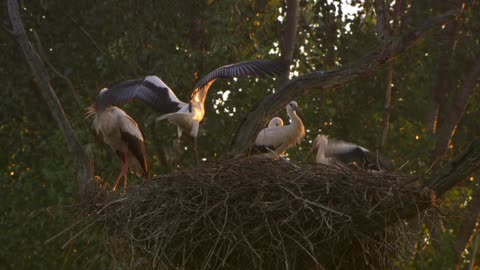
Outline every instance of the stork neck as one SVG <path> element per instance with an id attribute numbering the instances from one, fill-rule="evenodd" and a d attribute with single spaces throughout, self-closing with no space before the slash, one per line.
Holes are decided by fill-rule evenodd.
<path id="1" fill-rule="evenodd" d="M 320 143 L 318 146 L 317 150 L 317 154 L 316 156 L 317 160 L 323 160 L 325 159 L 326 145 L 324 143 Z"/>
<path id="2" fill-rule="evenodd" d="M 320 136 L 316 139 L 317 153 L 316 158 L 317 162 L 323 163 L 326 159 L 325 154 L 327 150 L 328 140 L 325 136 Z"/>
<path id="3" fill-rule="evenodd" d="M 203 105 L 205 101 L 206 97 L 210 87 L 215 81 L 214 79 L 204 86 L 200 88 L 196 88 L 193 93 L 191 99 L 191 103 L 200 103 Z"/>
<path id="4" fill-rule="evenodd" d="M 289 108 L 287 109 L 287 113 L 290 119 L 291 124 L 297 126 L 303 126 L 303 123 L 300 118 L 293 109 Z"/>

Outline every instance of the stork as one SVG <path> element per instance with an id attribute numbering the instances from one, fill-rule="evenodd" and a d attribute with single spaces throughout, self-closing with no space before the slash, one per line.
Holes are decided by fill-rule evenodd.
<path id="1" fill-rule="evenodd" d="M 337 165 L 343 167 L 352 166 L 359 167 L 366 170 L 375 171 L 391 170 L 393 166 L 391 161 L 377 154 L 371 152 L 365 148 L 352 143 L 328 139 L 326 135 L 318 135 L 313 142 L 313 145 L 307 157 L 316 151 L 316 163 L 319 163 L 327 165 Z"/>
<path id="2" fill-rule="evenodd" d="M 269 122 L 268 127 L 279 126 L 283 126 L 284 124 L 283 120 L 279 117 L 276 117 L 272 118 Z"/>
<path id="3" fill-rule="evenodd" d="M 166 119 L 177 126 L 178 146 L 180 145 L 180 141 L 183 131 L 187 131 L 194 140 L 194 148 L 196 161 L 198 162 L 197 140 L 199 125 L 203 118 L 205 113 L 204 103 L 209 89 L 214 82 L 219 78 L 225 78 L 251 76 L 272 76 L 281 74 L 288 66 L 285 61 L 279 60 L 249 60 L 219 67 L 198 81 L 191 95 L 190 103 L 180 101 L 175 94 L 159 77 L 151 75 L 140 79 L 123 82 L 112 86 L 105 94 L 100 96 L 97 102 L 104 106 L 115 105 L 130 102 L 134 100 L 140 100 L 149 105 L 162 114 L 157 120 L 162 120 Z"/>
<path id="4" fill-rule="evenodd" d="M 129 169 L 139 176 L 148 177 L 149 170 L 149 166 L 145 144 L 145 139 L 143 134 L 139 128 L 137 123 L 123 110 L 115 106 L 106 106 L 98 102 L 87 108 L 87 117 L 92 117 L 94 121 L 92 125 L 97 134 L 101 134 L 105 143 L 109 145 L 118 155 L 122 162 L 122 168 L 113 188 L 114 192 L 116 190 L 122 177 L 124 178 L 124 188 L 126 188 Z M 100 91 L 100 97 L 106 94 L 109 90 L 105 88 Z"/>
<path id="5" fill-rule="evenodd" d="M 271 119 L 268 127 L 261 130 L 257 136 L 254 145 L 254 149 L 263 153 L 259 154 L 255 154 L 254 157 L 276 158 L 284 154 L 287 149 L 297 144 L 299 144 L 305 135 L 304 120 L 304 116 L 296 101 L 292 101 L 287 104 L 285 108 L 290 119 L 290 125 L 283 125 L 283 121 L 279 118 L 281 122 L 281 125 L 274 125 L 279 120 L 273 120 L 276 118 Z"/>

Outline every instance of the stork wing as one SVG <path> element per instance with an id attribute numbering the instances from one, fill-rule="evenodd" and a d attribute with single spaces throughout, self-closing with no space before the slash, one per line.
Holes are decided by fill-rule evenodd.
<path id="1" fill-rule="evenodd" d="M 361 166 L 366 163 L 367 159 L 367 155 L 369 152 L 369 150 L 357 145 L 350 143 L 341 141 L 337 141 L 329 139 L 326 154 L 327 157 L 332 157 L 341 162 L 345 164 L 356 163 Z"/>
<path id="2" fill-rule="evenodd" d="M 261 130 L 257 136 L 257 137 L 254 144 L 255 147 L 267 147 L 273 150 L 277 149 L 285 140 L 284 130 L 284 126 L 271 126 L 273 127 L 268 127 Z"/>
<path id="3" fill-rule="evenodd" d="M 211 85 L 216 79 L 221 78 L 243 77 L 248 76 L 272 76 L 279 75 L 283 72 L 288 68 L 288 62 L 283 60 L 250 60 L 227 65 L 218 68 L 211 72 L 201 79 L 199 81 L 196 85 L 193 93 L 191 98 L 194 99 L 195 95 L 199 94 L 199 92 L 203 92 L 205 95 Z"/>
<path id="4" fill-rule="evenodd" d="M 356 163 L 356 164 L 364 169 L 377 170 L 386 170 L 388 171 L 393 170 L 393 162 L 384 156 L 377 153 L 373 153 L 367 149 L 363 147 L 350 143 L 341 141 L 329 140 L 326 155 L 332 157 L 341 162 L 347 165 L 352 163 Z"/>
<path id="5" fill-rule="evenodd" d="M 102 91 L 97 99 L 97 107 L 104 108 L 109 106 L 131 102 L 134 100 L 141 100 L 162 114 L 175 112 L 185 105 L 185 103 L 180 101 L 173 92 L 161 79 L 156 76 L 148 76 L 142 79 L 131 80 L 114 85 L 105 91 Z"/>

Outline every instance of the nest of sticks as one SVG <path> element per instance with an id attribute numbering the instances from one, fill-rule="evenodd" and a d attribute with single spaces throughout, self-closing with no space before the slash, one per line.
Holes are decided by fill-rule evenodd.
<path id="1" fill-rule="evenodd" d="M 108 239 L 107 247 L 123 267 L 137 269 L 153 268 L 158 269 L 391 269 L 404 257 L 409 236 L 404 220 L 432 206 L 431 192 L 420 184 L 419 177 L 395 173 L 371 173 L 334 168 L 318 164 L 294 164 L 286 161 L 248 160 L 233 160 L 219 163 L 209 163 L 199 168 L 181 171 L 149 180 L 140 185 L 130 186 L 124 194 L 104 191 L 93 214 L 98 229 L 103 230 Z"/>

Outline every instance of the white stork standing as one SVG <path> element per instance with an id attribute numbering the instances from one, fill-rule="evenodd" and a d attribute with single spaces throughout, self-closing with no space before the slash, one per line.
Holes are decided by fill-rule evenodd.
<path id="1" fill-rule="evenodd" d="M 307 157 L 316 151 L 316 163 L 319 163 L 327 165 L 338 165 L 342 167 L 353 166 L 367 170 L 375 171 L 392 170 L 393 165 L 391 161 L 377 154 L 371 152 L 365 148 L 352 143 L 328 139 L 326 135 L 318 135 L 316 139 L 313 141 L 313 145 Z"/>
<path id="2" fill-rule="evenodd" d="M 214 70 L 201 79 L 196 85 L 193 92 L 189 103 L 183 102 L 179 100 L 171 89 L 157 76 L 148 76 L 141 79 L 127 81 L 113 86 L 109 90 L 99 97 L 97 103 L 104 107 L 130 102 L 134 100 L 141 100 L 155 109 L 163 115 L 156 119 L 161 120 L 166 119 L 177 126 L 178 138 L 178 145 L 180 145 L 180 138 L 185 129 L 194 140 L 194 148 L 196 161 L 198 162 L 197 140 L 199 125 L 203 118 L 205 113 L 204 103 L 210 86 L 219 78 L 227 78 L 249 76 L 271 76 L 281 74 L 288 66 L 287 62 L 280 60 L 250 60 L 223 66 Z"/>
<path id="3" fill-rule="evenodd" d="M 122 168 L 113 188 L 114 192 L 116 190 L 122 177 L 124 178 L 124 188 L 126 188 L 129 169 L 139 176 L 148 177 L 149 170 L 149 166 L 145 144 L 145 138 L 138 125 L 126 112 L 115 106 L 103 106 L 97 102 L 89 107 L 87 111 L 87 117 L 93 117 L 93 127 L 97 134 L 101 134 L 105 142 L 115 151 L 122 161 Z M 110 90 L 108 90 L 103 88 L 100 92 L 100 97 Z"/>
<path id="4" fill-rule="evenodd" d="M 305 135 L 304 120 L 303 113 L 295 101 L 291 101 L 285 107 L 290 120 L 290 125 L 283 125 L 283 121 L 277 117 L 281 121 L 281 125 L 275 125 L 278 120 L 271 119 L 268 127 L 261 130 L 257 136 L 254 146 L 254 149 L 263 153 L 259 154 L 255 154 L 254 157 L 276 158 L 284 153 L 289 148 L 297 144 L 299 144 Z"/>

